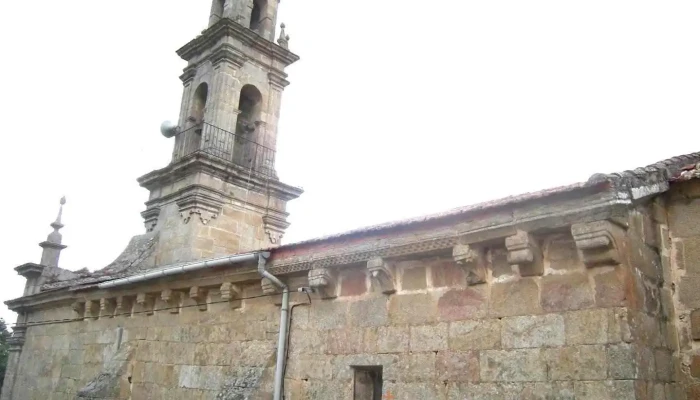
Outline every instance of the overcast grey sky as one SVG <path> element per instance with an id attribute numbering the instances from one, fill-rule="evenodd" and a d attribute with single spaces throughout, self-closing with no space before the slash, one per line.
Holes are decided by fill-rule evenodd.
<path id="1" fill-rule="evenodd" d="M 284 94 L 278 146 L 278 173 L 284 182 L 303 187 L 307 193 L 289 205 L 292 224 L 284 241 L 289 242 L 587 179 L 593 173 L 629 169 L 698 149 L 700 122 L 700 1 L 497 1 L 447 0 L 433 3 L 413 0 L 282 0 L 279 21 L 287 24 L 291 48 L 302 60 L 288 69 L 290 85 Z M 0 229 L 0 301 L 20 297 L 25 281 L 12 270 L 16 265 L 41 259 L 38 243 L 46 239 L 61 196 L 66 195 L 63 268 L 97 270 L 115 259 L 133 235 L 144 232 L 140 216 L 148 193 L 134 179 L 169 162 L 172 142 L 159 134 L 159 123 L 178 116 L 181 93 L 180 73 L 185 64 L 174 52 L 207 26 L 209 0 L 162 0 L 105 2 L 92 0 L 0 1 L 2 141 L 2 225 Z M 13 323 L 15 317 L 2 304 L 0 315 Z"/>

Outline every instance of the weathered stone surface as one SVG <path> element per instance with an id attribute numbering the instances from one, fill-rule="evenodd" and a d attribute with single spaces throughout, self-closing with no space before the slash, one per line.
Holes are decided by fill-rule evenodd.
<path id="1" fill-rule="evenodd" d="M 700 226 L 697 222 L 700 218 L 700 199 L 695 199 L 689 202 L 681 201 L 673 202 L 668 209 L 669 225 L 675 237 L 685 237 L 700 236 Z"/>
<path id="2" fill-rule="evenodd" d="M 538 381 L 543 381 L 547 380 L 547 366 L 543 355 L 541 349 L 521 349 L 517 350 L 484 350 L 480 352 L 480 372 L 482 381 L 511 382 Z"/>
<path id="3" fill-rule="evenodd" d="M 455 382 L 467 381 L 470 382 L 476 382 L 480 380 L 479 351 L 456 352 L 450 351 L 439 351 L 436 360 L 436 365 L 437 379 L 442 382 L 446 381 Z"/>
<path id="4" fill-rule="evenodd" d="M 608 322 L 608 338 L 610 343 L 623 342 L 632 342 L 632 337 L 630 329 L 628 312 L 627 308 L 613 308 L 609 309 Z"/>
<path id="5" fill-rule="evenodd" d="M 448 326 L 446 322 L 432 325 L 412 326 L 410 329 L 410 350 L 413 352 L 430 351 L 445 350 L 448 346 Z"/>
<path id="6" fill-rule="evenodd" d="M 592 290 L 590 286 L 587 274 L 583 273 L 571 273 L 563 275 L 553 275 L 545 276 L 542 280 L 541 300 L 542 308 L 546 311 L 557 311 L 576 310 L 591 307 L 594 303 L 594 298 Z"/>
<path id="7" fill-rule="evenodd" d="M 615 379 L 633 379 L 637 378 L 637 374 L 636 357 L 634 348 L 631 344 L 622 343 L 624 344 L 610 345 L 607 349 L 607 360 L 609 371 L 609 377 Z"/>
<path id="8" fill-rule="evenodd" d="M 607 375 L 607 368 L 605 347 L 598 345 L 590 345 L 586 346 L 574 346 L 545 349 L 548 366 L 549 377 L 553 380 L 598 380 L 605 379 Z"/>
<path id="9" fill-rule="evenodd" d="M 585 310 L 569 312 L 564 314 L 566 331 L 566 344 L 570 345 L 589 344 L 599 344 L 608 342 L 608 322 L 610 310 L 606 309 L 593 309 L 591 310 Z"/>
<path id="10" fill-rule="evenodd" d="M 332 330 L 328 331 L 327 353 L 331 354 L 347 354 L 362 353 L 363 351 L 365 330 L 358 328 L 348 328 L 340 330 Z"/>
<path id="11" fill-rule="evenodd" d="M 485 284 L 480 286 L 461 289 L 452 289 L 446 292 L 439 298 L 437 306 L 440 320 L 445 321 L 450 321 L 480 318 L 486 314 L 488 306 L 487 298 L 488 292 L 488 288 Z"/>
<path id="12" fill-rule="evenodd" d="M 427 288 L 426 273 L 426 267 L 415 267 L 413 268 L 407 268 L 402 271 L 401 288 L 403 290 L 419 290 Z"/>
<path id="13" fill-rule="evenodd" d="M 448 287 L 463 286 L 466 281 L 465 273 L 463 269 L 456 265 L 454 261 L 450 260 L 442 260 L 430 264 L 430 268 L 432 280 L 432 286 L 436 288 L 441 287 Z"/>
<path id="14" fill-rule="evenodd" d="M 661 382 L 669 382 L 673 380 L 674 370 L 675 368 L 673 360 L 672 354 L 669 350 L 661 349 L 656 349 L 654 352 L 655 367 L 656 373 L 656 379 Z"/>
<path id="15" fill-rule="evenodd" d="M 430 381 L 436 378 L 436 352 L 423 352 L 425 353 L 405 354 L 398 355 L 398 361 L 394 364 L 388 365 L 384 370 L 383 374 L 385 380 L 392 380 L 408 382 L 413 381 Z"/>
<path id="16" fill-rule="evenodd" d="M 355 301 L 349 303 L 349 326 L 356 326 L 367 327 L 374 326 L 379 326 L 387 324 L 388 320 L 388 299 L 384 296 L 376 296 L 366 300 Z"/>
<path id="17" fill-rule="evenodd" d="M 379 327 L 378 334 L 377 351 L 380 353 L 400 353 L 408 351 L 410 334 L 409 327 L 405 326 L 389 326 L 385 327 Z"/>
<path id="18" fill-rule="evenodd" d="M 691 312 L 690 316 L 691 332 L 691 336 L 693 340 L 700 340 L 700 309 L 698 309 Z"/>
<path id="19" fill-rule="evenodd" d="M 681 249 L 681 256 L 679 264 L 679 268 L 685 269 L 689 274 L 698 275 L 700 274 L 700 235 L 695 237 L 689 237 L 681 240 L 679 244 Z"/>
<path id="20" fill-rule="evenodd" d="M 391 296 L 389 307 L 389 316 L 392 323 L 399 324 L 420 324 L 432 322 L 436 319 L 437 313 L 437 306 L 436 302 L 431 294 L 415 293 L 417 294 L 404 294 Z"/>
<path id="21" fill-rule="evenodd" d="M 85 386 L 78 391 L 76 398 L 87 398 L 91 399 L 98 398 L 116 398 L 120 396 L 121 383 L 129 363 L 133 358 L 135 351 L 134 347 L 129 344 L 125 344 L 105 365 L 101 372 Z"/>
<path id="22" fill-rule="evenodd" d="M 539 289 L 536 281 L 532 278 L 526 278 L 515 281 L 503 283 L 496 283 L 491 286 L 490 309 L 490 314 L 494 316 L 508 316 L 538 314 L 542 312 L 539 302 Z"/>
<path id="23" fill-rule="evenodd" d="M 519 399 L 520 392 L 522 391 L 523 383 L 497 383 L 493 382 L 483 383 L 465 383 L 459 382 L 448 385 L 448 400 L 504 400 Z"/>
<path id="24" fill-rule="evenodd" d="M 574 400 L 575 398 L 574 387 L 573 382 L 562 382 L 544 383 L 537 382 L 533 383 L 524 383 L 522 390 L 518 395 L 517 399 L 522 400 Z M 514 400 L 517 397 L 513 397 Z"/>
<path id="25" fill-rule="evenodd" d="M 386 399 L 405 400 L 426 399 L 444 399 L 446 395 L 446 390 L 445 386 L 439 383 L 425 382 L 412 382 L 414 383 L 400 382 L 394 383 L 388 382 L 385 386 L 383 398 Z"/>
<path id="26" fill-rule="evenodd" d="M 509 348 L 522 348 L 541 347 L 562 346 L 565 342 L 565 331 L 564 316 L 557 314 L 552 314 L 541 316 L 524 316 L 503 318 L 502 324 L 502 346 L 504 349 Z"/>
<path id="27" fill-rule="evenodd" d="M 501 321 L 497 319 L 489 319 L 487 320 L 471 320 L 454 322 L 450 323 L 448 344 L 450 350 L 466 350 L 497 349 L 501 347 Z"/>
<path id="28" fill-rule="evenodd" d="M 350 303 L 337 300 L 323 300 L 315 302 L 311 310 L 311 319 L 316 329 L 326 330 L 327 329 L 338 329 L 346 325 L 348 305 Z"/>
<path id="29" fill-rule="evenodd" d="M 341 283 L 340 296 L 356 296 L 361 295 L 367 292 L 367 277 L 365 271 L 360 269 L 351 269 L 341 274 Z"/>
<path id="30" fill-rule="evenodd" d="M 621 276 L 621 272 L 620 268 L 615 270 L 601 274 L 594 275 L 595 291 L 595 302 L 598 307 L 611 307 L 623 305 L 625 298 L 625 290 L 624 281 Z"/>
<path id="31" fill-rule="evenodd" d="M 691 376 L 695 377 L 696 378 L 700 378 L 700 356 L 698 355 L 691 356 L 690 371 Z"/>
<path id="32" fill-rule="evenodd" d="M 547 245 L 547 258 L 549 261 L 550 268 L 557 270 L 571 270 L 584 267 L 583 266 L 578 257 L 578 252 L 573 238 L 565 236 L 560 236 L 552 239 Z"/>
<path id="33" fill-rule="evenodd" d="M 616 381 L 580 381 L 574 382 L 575 400 L 636 400 L 634 381 L 614 380 Z"/>
<path id="34" fill-rule="evenodd" d="M 492 275 L 495 279 L 505 275 L 513 275 L 515 274 L 511 266 L 508 262 L 507 257 L 508 251 L 504 248 L 497 249 L 492 249 L 491 254 Z"/>

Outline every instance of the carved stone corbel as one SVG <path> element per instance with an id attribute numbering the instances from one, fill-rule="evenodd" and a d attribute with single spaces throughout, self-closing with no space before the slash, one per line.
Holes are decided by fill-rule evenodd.
<path id="1" fill-rule="evenodd" d="M 153 207 L 141 212 L 141 216 L 144 218 L 144 222 L 145 226 L 147 232 L 152 232 L 155 228 L 157 224 L 160 211 L 160 207 Z"/>
<path id="2" fill-rule="evenodd" d="M 220 214 L 224 204 L 222 200 L 214 197 L 214 195 L 202 191 L 192 190 L 175 201 L 178 206 L 181 218 L 186 225 L 196 213 L 199 217 L 201 222 L 206 225 L 210 220 L 215 218 Z"/>
<path id="3" fill-rule="evenodd" d="M 84 317 L 86 319 L 96 319 L 99 317 L 100 307 L 100 302 L 97 300 L 89 300 L 85 302 Z"/>
<path id="4" fill-rule="evenodd" d="M 154 313 L 155 300 L 152 294 L 145 293 L 139 293 L 136 297 L 136 304 L 140 307 L 140 311 L 148 315 L 153 315 Z"/>
<path id="5" fill-rule="evenodd" d="M 221 300 L 229 302 L 232 309 L 237 309 L 242 307 L 242 302 L 241 298 L 242 296 L 242 292 L 241 288 L 237 285 L 233 284 L 229 282 L 225 282 L 220 286 Z"/>
<path id="6" fill-rule="evenodd" d="M 275 294 L 278 290 L 277 286 L 273 284 L 270 280 L 266 278 L 262 278 L 261 283 L 261 287 L 264 295 L 270 295 Z"/>
<path id="7" fill-rule="evenodd" d="M 464 244 L 458 244 L 453 247 L 453 260 L 464 269 L 467 277 L 467 283 L 470 285 L 474 285 L 486 282 L 486 262 L 483 251 L 473 249 L 470 245 Z"/>
<path id="8" fill-rule="evenodd" d="M 116 300 L 113 298 L 101 298 L 99 302 L 99 318 L 112 318 L 114 315 L 116 304 Z"/>
<path id="9" fill-rule="evenodd" d="M 290 223 L 278 216 L 268 214 L 263 217 L 264 230 L 268 237 L 272 245 L 279 245 L 286 229 L 289 227 Z"/>
<path id="10" fill-rule="evenodd" d="M 387 294 L 391 294 L 396 292 L 393 274 L 388 264 L 380 256 L 367 261 L 367 267 L 373 287 L 379 287 L 382 293 Z"/>
<path id="11" fill-rule="evenodd" d="M 527 232 L 518 230 L 515 235 L 506 238 L 505 243 L 508 252 L 507 259 L 509 264 L 518 266 L 521 276 L 531 276 L 542 275 L 544 271 L 542 256 L 542 252 L 537 242 L 533 236 Z"/>
<path id="12" fill-rule="evenodd" d="M 166 289 L 161 292 L 161 298 L 167 305 L 168 311 L 173 314 L 176 314 L 180 312 L 180 308 L 181 292 L 170 289 Z"/>
<path id="13" fill-rule="evenodd" d="M 72 303 L 71 307 L 73 311 L 77 314 L 77 318 L 80 319 L 84 319 L 85 315 L 85 302 L 81 302 L 77 301 L 73 303 Z"/>
<path id="14" fill-rule="evenodd" d="M 605 220 L 586 223 L 573 224 L 571 228 L 572 235 L 580 252 L 585 265 L 588 267 L 594 267 L 600 265 L 616 265 L 621 262 L 619 250 L 614 237 L 623 233 L 621 227 L 610 221 Z"/>
<path id="15" fill-rule="evenodd" d="M 196 286 L 190 287 L 189 297 L 194 300 L 197 304 L 200 311 L 207 311 L 207 289 Z"/>
<path id="16" fill-rule="evenodd" d="M 133 306 L 133 298 L 125 296 L 117 296 L 116 302 L 115 315 L 119 316 L 120 315 L 131 315 Z"/>
<path id="17" fill-rule="evenodd" d="M 337 280 L 333 271 L 328 268 L 316 268 L 309 270 L 308 275 L 309 286 L 317 293 L 318 293 L 320 298 L 325 299 L 333 298 L 337 297 Z"/>

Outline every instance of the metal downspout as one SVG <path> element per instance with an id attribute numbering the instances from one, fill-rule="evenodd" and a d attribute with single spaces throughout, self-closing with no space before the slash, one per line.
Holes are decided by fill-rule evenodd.
<path id="1" fill-rule="evenodd" d="M 286 355 L 286 341 L 288 326 L 289 294 L 289 287 L 280 280 L 265 269 L 267 259 L 271 254 L 268 252 L 262 252 L 258 254 L 258 271 L 261 276 L 268 279 L 275 285 L 283 290 L 280 320 L 280 326 L 278 340 L 276 365 L 274 381 L 274 393 L 273 400 L 282 400 L 282 392 Z"/>

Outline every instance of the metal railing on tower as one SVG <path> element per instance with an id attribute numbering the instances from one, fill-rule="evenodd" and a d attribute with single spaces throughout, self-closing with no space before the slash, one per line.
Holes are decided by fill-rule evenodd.
<path id="1" fill-rule="evenodd" d="M 269 178 L 277 178 L 274 164 L 275 160 L 275 150 L 260 144 L 250 138 L 254 133 L 237 134 L 220 128 L 206 122 L 202 122 L 178 133 L 177 136 L 184 138 L 175 149 L 174 160 L 179 160 L 197 153 L 204 153 L 224 161 L 263 175 Z"/>

